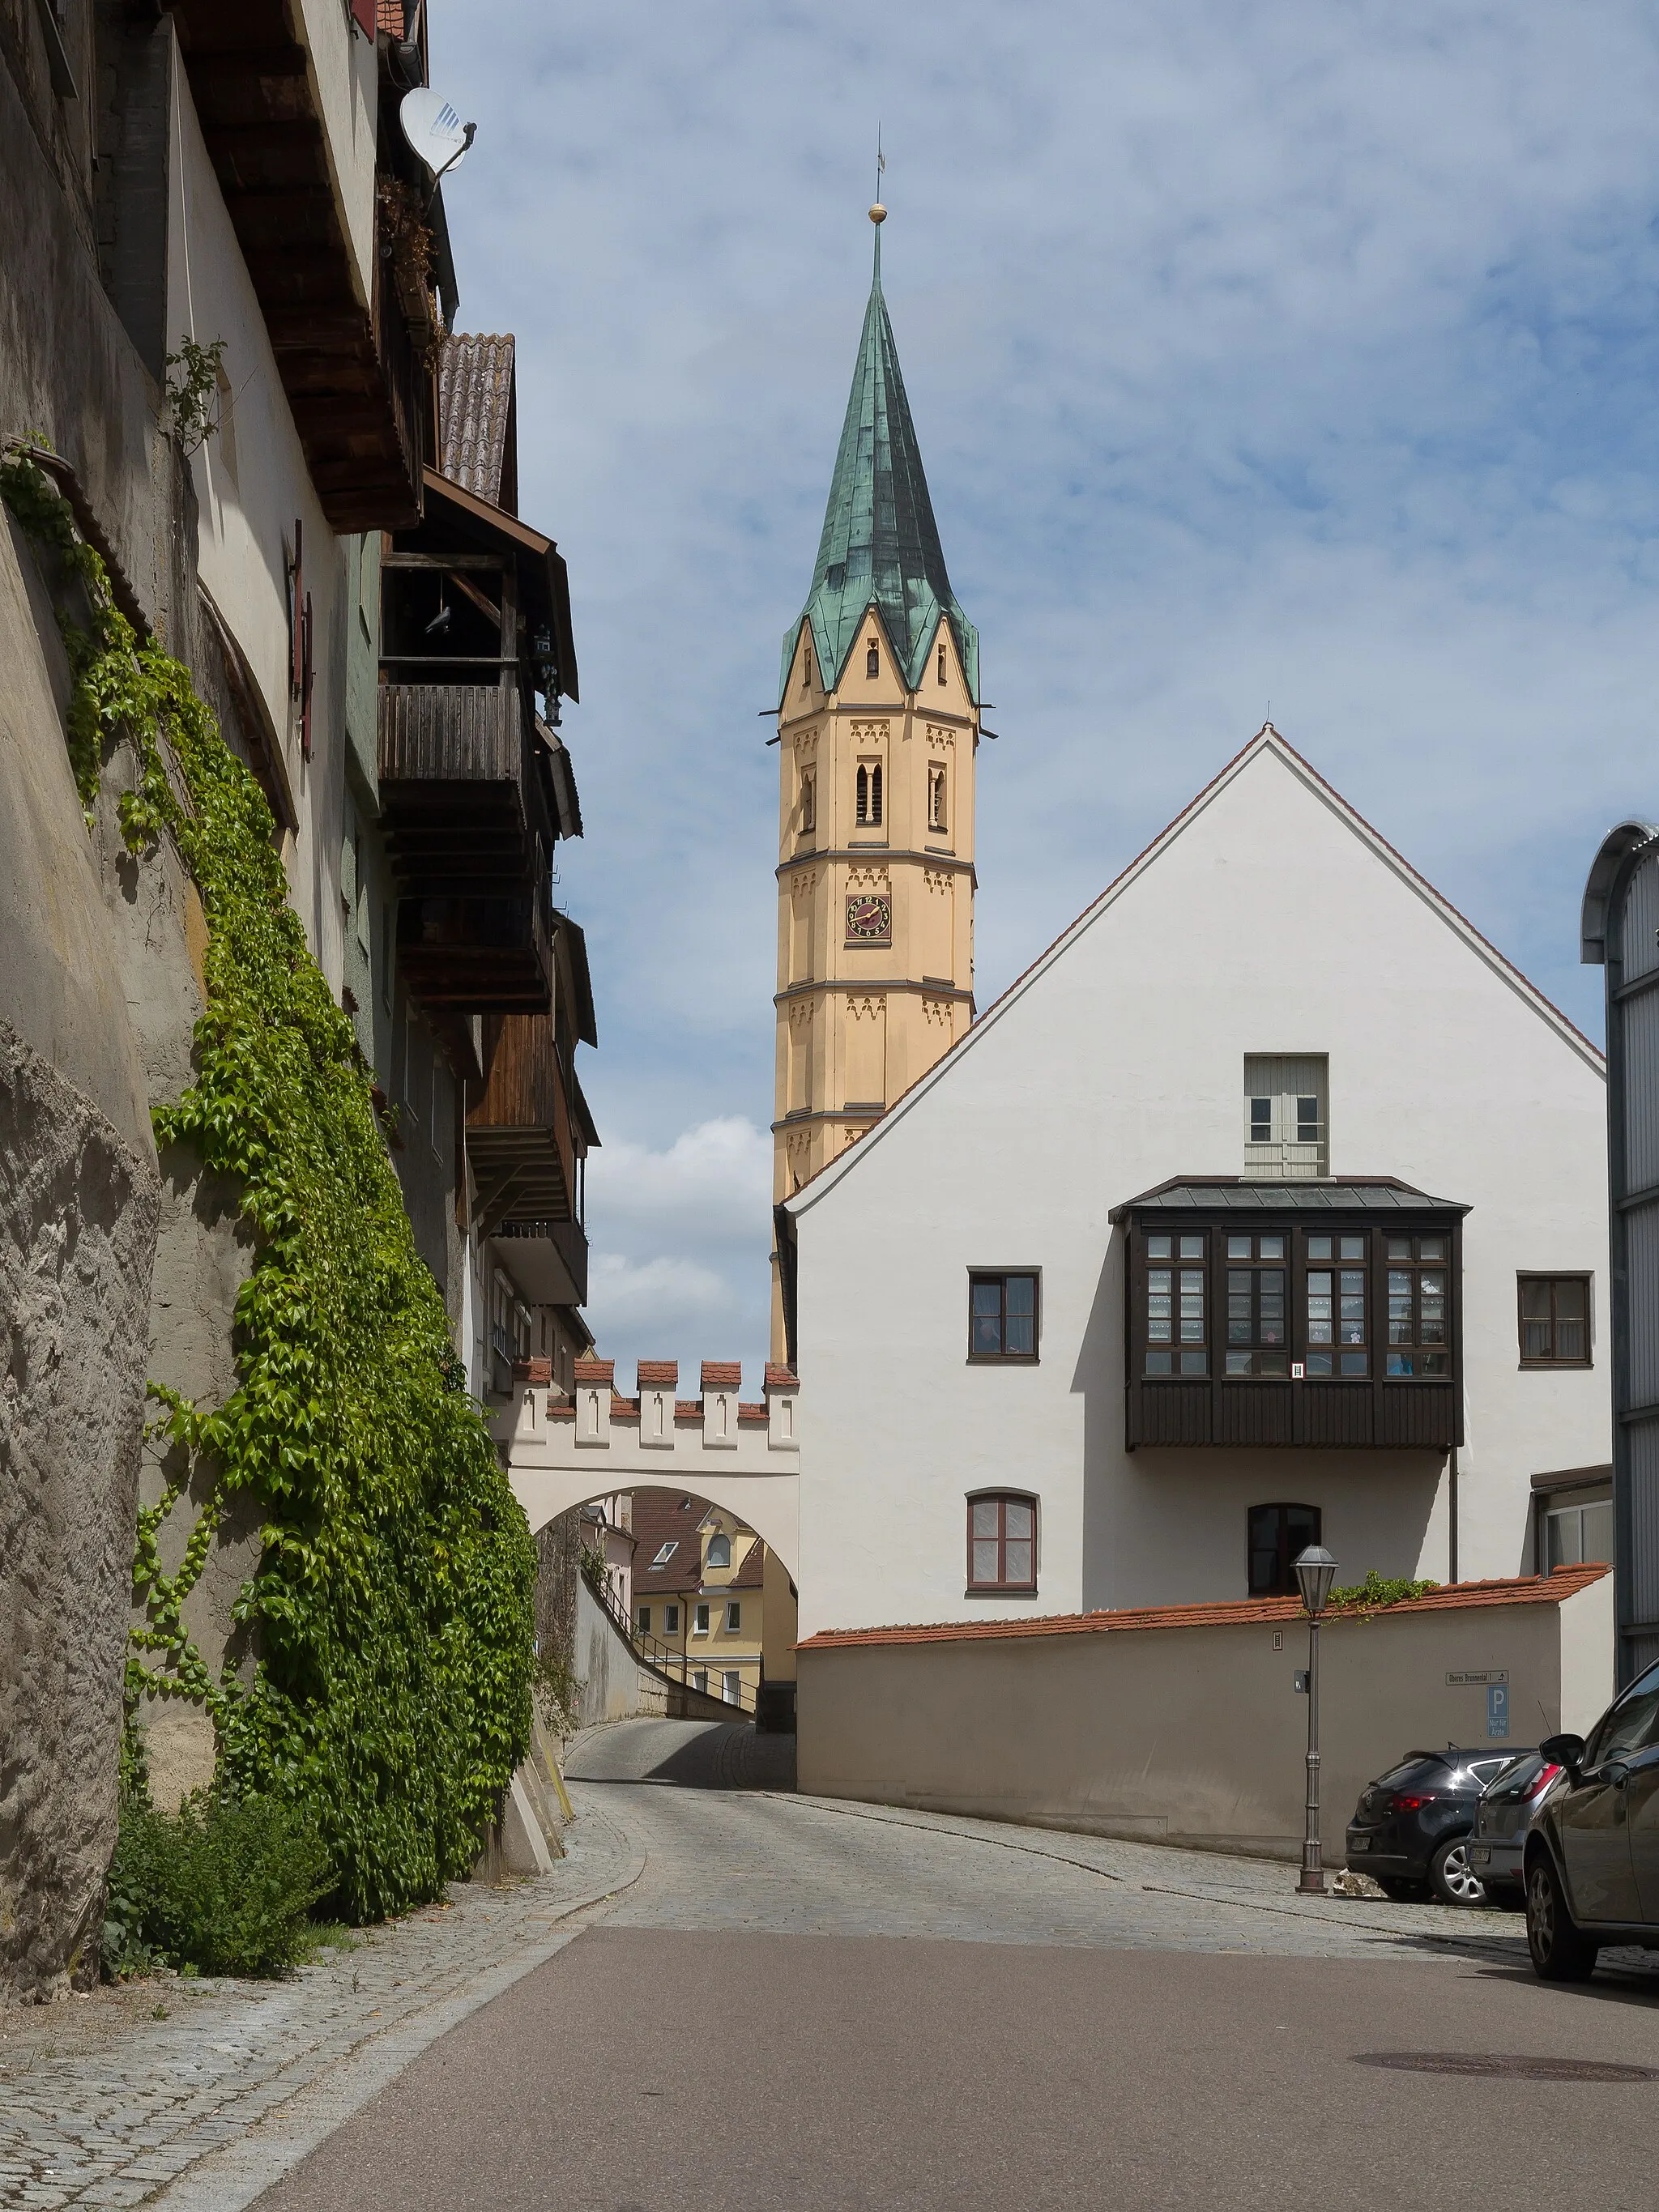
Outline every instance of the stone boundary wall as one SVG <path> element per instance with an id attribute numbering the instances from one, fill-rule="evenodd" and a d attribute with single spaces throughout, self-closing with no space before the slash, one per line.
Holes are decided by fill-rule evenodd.
<path id="1" fill-rule="evenodd" d="M 1302 1845 L 1308 1706 L 1293 1678 L 1307 1663 L 1307 1624 L 1291 1601 L 1054 1621 L 832 1632 L 798 1647 L 799 1785 L 803 1793 L 1003 1819 L 1081 1832 L 1296 1859 Z M 1322 1631 L 1322 1831 L 1328 1865 L 1342 1864 L 1345 1827 L 1363 1789 L 1413 1747 L 1525 1747 L 1560 1729 L 1586 1729 L 1612 1697 L 1612 1576 L 1596 1569 L 1566 1571 L 1547 1580 L 1469 1585 L 1367 1618 L 1334 1617 Z M 1486 1682 L 1496 1671 L 1507 1676 L 1510 1736 L 1489 1739 Z"/>

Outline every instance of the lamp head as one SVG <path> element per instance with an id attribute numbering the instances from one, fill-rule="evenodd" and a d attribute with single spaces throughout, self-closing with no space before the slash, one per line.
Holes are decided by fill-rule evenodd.
<path id="1" fill-rule="evenodd" d="M 1304 1607 L 1311 1618 L 1317 1619 L 1325 1609 L 1339 1563 L 1323 1546 L 1314 1545 L 1304 1549 L 1293 1564 Z"/>

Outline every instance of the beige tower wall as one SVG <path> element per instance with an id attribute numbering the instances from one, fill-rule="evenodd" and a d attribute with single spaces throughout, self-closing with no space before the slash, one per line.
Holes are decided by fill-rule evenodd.
<path id="1" fill-rule="evenodd" d="M 973 1015 L 974 799 L 979 718 L 947 623 L 939 626 L 916 692 L 906 690 L 884 630 L 872 611 L 853 647 L 836 690 L 827 692 L 803 636 L 780 711 L 779 910 L 775 1198 L 786 1198 L 850 1146 L 966 1031 Z M 884 901 L 890 930 L 855 935 L 848 902 Z M 781 1299 L 774 1285 L 772 1357 L 786 1357 Z M 875 771 L 880 770 L 881 819 L 872 819 Z M 859 818 L 859 769 L 865 769 L 866 818 Z M 867 672 L 870 641 L 877 644 L 878 674 Z"/>

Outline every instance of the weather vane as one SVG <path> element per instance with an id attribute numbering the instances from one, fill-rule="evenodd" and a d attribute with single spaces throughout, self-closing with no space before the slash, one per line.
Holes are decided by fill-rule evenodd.
<path id="1" fill-rule="evenodd" d="M 884 154 L 882 149 L 881 127 L 878 120 L 878 133 L 877 173 L 874 200 L 869 210 L 871 221 L 878 226 L 885 219 L 886 210 L 881 198 L 881 179 L 886 166 Z"/>

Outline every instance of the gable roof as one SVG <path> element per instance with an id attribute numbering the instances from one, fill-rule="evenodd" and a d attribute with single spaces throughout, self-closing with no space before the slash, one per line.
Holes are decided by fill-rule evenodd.
<path id="1" fill-rule="evenodd" d="M 950 623 L 971 697 L 978 697 L 977 635 L 951 590 L 881 286 L 880 232 L 877 229 L 872 282 L 807 604 L 785 637 L 779 696 L 785 694 L 802 624 L 810 623 L 824 686 L 834 690 L 870 608 L 876 608 L 909 690 L 915 690 L 941 617 Z"/>
<path id="2" fill-rule="evenodd" d="M 821 1169 L 780 1205 L 790 1215 L 803 1213 L 824 1195 L 960 1060 L 1255 760 L 1267 753 L 1298 779 L 1404 885 L 1424 902 L 1490 970 L 1596 1073 L 1605 1075 L 1606 1058 L 1590 1040 L 1336 791 L 1268 722 L 1017 979 L 935 1063 L 892 1103 L 854 1146 Z"/>

